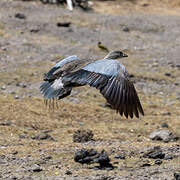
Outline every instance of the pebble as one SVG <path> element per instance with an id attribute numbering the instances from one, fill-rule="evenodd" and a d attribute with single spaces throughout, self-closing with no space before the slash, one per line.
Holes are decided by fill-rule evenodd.
<path id="1" fill-rule="evenodd" d="M 166 76 L 170 77 L 171 75 L 171 73 L 165 73 Z"/>
<path id="2" fill-rule="evenodd" d="M 1 89 L 2 90 L 6 90 L 6 86 L 2 86 Z"/>
<path id="3" fill-rule="evenodd" d="M 32 139 L 43 140 L 53 140 L 54 142 L 54 138 L 49 135 L 50 134 L 44 133 L 40 133 L 42 134 L 38 134 L 34 136 L 32 136 Z"/>
<path id="4" fill-rule="evenodd" d="M 15 94 L 14 99 L 20 99 L 20 96 L 16 95 Z"/>
<path id="5" fill-rule="evenodd" d="M 163 159 L 165 156 L 165 152 L 164 154 L 159 146 L 155 146 L 154 148 L 149 150 L 145 153 L 143 155 L 144 158 L 159 159 Z"/>
<path id="6" fill-rule="evenodd" d="M 169 160 L 173 159 L 173 155 L 168 155 L 164 157 L 164 160 Z"/>
<path id="7" fill-rule="evenodd" d="M 68 175 L 72 175 L 72 172 L 70 170 L 66 170 L 65 174 Z"/>
<path id="8" fill-rule="evenodd" d="M 114 168 L 110 163 L 110 159 L 107 154 L 104 150 L 99 153 L 96 150 L 92 149 L 84 149 L 84 148 L 80 150 L 75 153 L 74 157 L 74 161 L 77 162 L 84 164 L 87 163 L 85 164 L 94 163 L 98 163 L 101 165 L 95 168 L 100 169 L 112 170 Z"/>
<path id="9" fill-rule="evenodd" d="M 156 161 L 155 159 L 155 164 L 159 165 L 162 164 L 162 160 L 158 159 Z"/>
<path id="10" fill-rule="evenodd" d="M 174 176 L 175 180 L 180 180 L 180 173 L 174 173 Z"/>
<path id="11" fill-rule="evenodd" d="M 121 154 L 117 155 L 113 158 L 120 159 L 125 159 L 127 157 L 125 155 Z"/>
<path id="12" fill-rule="evenodd" d="M 92 140 L 94 135 L 92 131 L 88 129 L 86 130 L 78 130 L 74 132 L 73 137 L 73 142 L 76 142 L 80 143 L 87 142 Z"/>
<path id="13" fill-rule="evenodd" d="M 176 141 L 180 138 L 171 132 L 172 131 L 166 130 L 156 130 L 152 132 L 149 136 L 149 138 L 153 140 L 157 140 L 167 142 L 172 141 Z"/>
<path id="14" fill-rule="evenodd" d="M 127 26 L 123 26 L 122 30 L 125 32 L 129 32 L 130 30 Z"/>
<path id="15" fill-rule="evenodd" d="M 56 25 L 59 27 L 69 27 L 71 24 L 71 22 L 58 22 Z"/>
<path id="16" fill-rule="evenodd" d="M 0 125 L 3 126 L 11 126 L 12 122 L 10 121 L 2 121 L 4 122 L 0 122 Z"/>
<path id="17" fill-rule="evenodd" d="M 21 19 L 26 19 L 26 16 L 24 14 L 20 13 L 16 13 L 15 16 L 16 18 Z"/>
<path id="18" fill-rule="evenodd" d="M 161 127 L 166 128 L 170 127 L 169 126 L 167 123 L 163 123 L 162 122 Z"/>
<path id="19" fill-rule="evenodd" d="M 33 172 L 31 171 L 35 172 L 39 172 L 43 170 L 42 169 L 39 165 L 35 164 L 34 164 L 27 170 L 29 171 Z"/>

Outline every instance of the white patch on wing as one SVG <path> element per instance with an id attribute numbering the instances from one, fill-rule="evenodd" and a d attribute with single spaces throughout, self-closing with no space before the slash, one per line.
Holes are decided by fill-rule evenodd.
<path id="1" fill-rule="evenodd" d="M 57 78 L 51 86 L 52 88 L 56 90 L 59 89 L 63 88 L 64 85 L 61 78 L 58 79 Z"/>

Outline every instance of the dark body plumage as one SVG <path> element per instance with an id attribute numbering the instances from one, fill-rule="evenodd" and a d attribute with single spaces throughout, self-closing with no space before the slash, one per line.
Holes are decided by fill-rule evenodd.
<path id="1" fill-rule="evenodd" d="M 129 75 L 126 69 L 119 61 L 114 59 L 125 57 L 128 56 L 120 51 L 111 51 L 105 58 L 101 60 L 85 59 L 80 59 L 76 56 L 70 56 L 62 60 L 55 65 L 44 77 L 44 82 L 41 84 L 40 89 L 46 99 L 52 99 L 56 98 L 61 99 L 69 95 L 70 95 L 72 88 L 78 86 L 89 85 L 96 88 L 100 90 L 100 92 L 106 99 L 109 104 L 111 104 L 113 109 L 114 109 L 122 115 L 124 114 L 127 119 L 129 115 L 132 119 L 134 114 L 139 119 L 139 111 L 143 116 L 144 113 L 139 99 L 133 84 L 129 79 Z"/>

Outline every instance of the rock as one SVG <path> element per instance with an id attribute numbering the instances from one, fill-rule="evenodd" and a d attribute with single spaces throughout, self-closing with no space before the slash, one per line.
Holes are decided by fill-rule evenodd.
<path id="1" fill-rule="evenodd" d="M 165 152 L 164 154 L 159 146 L 155 146 L 155 147 L 149 150 L 145 153 L 143 155 L 144 158 L 159 159 L 163 159 L 165 156 Z"/>
<path id="2" fill-rule="evenodd" d="M 50 134 L 44 133 L 40 133 L 42 134 L 38 134 L 34 136 L 32 136 L 32 139 L 43 140 L 53 140 L 54 142 L 54 138 L 49 135 Z"/>
<path id="3" fill-rule="evenodd" d="M 170 77 L 171 75 L 171 73 L 165 73 L 165 75 Z"/>
<path id="4" fill-rule="evenodd" d="M 150 162 L 148 161 L 150 160 L 144 160 L 142 161 L 140 166 L 143 167 L 147 167 L 151 166 Z"/>
<path id="5" fill-rule="evenodd" d="M 18 153 L 18 151 L 13 151 L 12 153 L 13 155 L 17 155 Z"/>
<path id="6" fill-rule="evenodd" d="M 71 24 L 71 22 L 58 22 L 57 25 L 59 27 L 69 27 Z"/>
<path id="7" fill-rule="evenodd" d="M 124 154 L 120 154 L 118 155 L 117 155 L 113 158 L 120 159 L 125 159 L 126 156 Z"/>
<path id="8" fill-rule="evenodd" d="M 12 122 L 8 120 L 6 121 L 0 122 L 0 126 L 11 126 L 12 124 Z"/>
<path id="9" fill-rule="evenodd" d="M 94 135 L 92 131 L 88 129 L 86 130 L 78 130 L 74 132 L 73 137 L 73 142 L 77 142 L 81 143 L 86 142 L 92 140 L 92 139 Z"/>
<path id="10" fill-rule="evenodd" d="M 158 159 L 156 161 L 155 159 L 155 164 L 159 165 L 162 164 L 162 160 Z"/>
<path id="11" fill-rule="evenodd" d="M 21 139 L 28 138 L 27 134 L 20 134 L 19 137 Z"/>
<path id="12" fill-rule="evenodd" d="M 156 130 L 152 132 L 149 136 L 150 139 L 154 140 L 158 140 L 166 142 L 172 141 L 176 141 L 180 138 L 171 132 L 172 131 L 166 130 Z"/>
<path id="13" fill-rule="evenodd" d="M 175 180 L 180 180 L 180 173 L 174 173 L 174 176 Z"/>
<path id="14" fill-rule="evenodd" d="M 72 175 L 72 172 L 70 170 L 66 170 L 65 174 L 68 175 Z"/>
<path id="15" fill-rule="evenodd" d="M 161 127 L 166 128 L 170 127 L 169 126 L 167 123 L 163 123 L 162 122 Z"/>
<path id="16" fill-rule="evenodd" d="M 80 150 L 75 153 L 74 160 L 76 162 L 83 163 L 81 164 L 87 163 L 87 164 L 93 161 L 93 159 L 97 157 L 98 156 L 98 152 L 96 150 L 92 149 L 84 149 L 84 148 Z"/>
<path id="17" fill-rule="evenodd" d="M 129 32 L 130 30 L 127 26 L 123 26 L 122 30 L 125 32 Z"/>
<path id="18" fill-rule="evenodd" d="M 110 159 L 107 154 L 104 150 L 99 153 L 96 150 L 92 149 L 84 149 L 84 148 L 80 150 L 75 153 L 74 160 L 76 162 L 83 163 L 81 164 L 87 163 L 85 164 L 94 163 L 98 163 L 101 165 L 97 168 L 101 169 L 108 168 L 108 170 L 110 170 L 114 168 L 110 163 Z"/>
<path id="19" fill-rule="evenodd" d="M 15 16 L 16 18 L 21 19 L 26 19 L 26 16 L 24 14 L 20 13 L 16 13 Z"/>
<path id="20" fill-rule="evenodd" d="M 1 89 L 2 90 L 6 90 L 6 86 L 2 86 Z"/>
<path id="21" fill-rule="evenodd" d="M 34 164 L 27 170 L 33 172 L 38 172 L 42 171 L 42 169 L 39 165 L 35 164 Z"/>
<path id="22" fill-rule="evenodd" d="M 169 160 L 173 159 L 173 155 L 168 155 L 164 157 L 164 160 Z"/>
<path id="23" fill-rule="evenodd" d="M 15 94 L 14 99 L 20 99 L 20 96 L 16 95 Z"/>

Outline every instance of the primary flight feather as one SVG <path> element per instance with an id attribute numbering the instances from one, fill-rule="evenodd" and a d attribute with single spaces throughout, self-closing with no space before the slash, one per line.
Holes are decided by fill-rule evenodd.
<path id="1" fill-rule="evenodd" d="M 139 113 L 145 115 L 133 83 L 129 80 L 129 75 L 125 67 L 116 59 L 120 58 L 127 57 L 127 55 L 120 51 L 111 51 L 105 58 L 100 60 L 88 59 L 79 59 L 76 55 L 70 56 L 60 61 L 54 66 L 44 76 L 44 82 L 40 85 L 40 90 L 44 95 L 45 99 L 55 99 L 53 98 L 61 99 L 71 94 L 72 88 L 80 86 L 89 85 L 98 89 L 102 95 L 106 98 L 107 101 L 121 116 L 124 115 L 127 119 L 129 115 L 132 119 L 134 115 L 139 119 Z"/>

